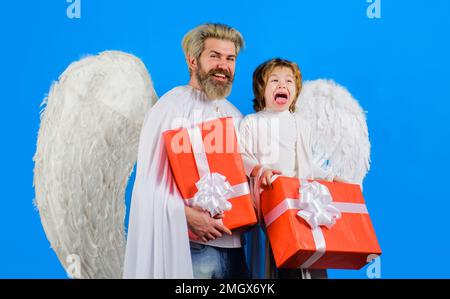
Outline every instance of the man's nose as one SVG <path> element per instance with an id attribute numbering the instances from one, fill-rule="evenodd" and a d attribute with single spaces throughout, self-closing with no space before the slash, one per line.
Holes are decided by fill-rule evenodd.
<path id="1" fill-rule="evenodd" d="M 228 62 L 226 58 L 221 58 L 221 59 L 218 64 L 217 67 L 222 69 L 224 70 L 228 70 Z"/>
<path id="2" fill-rule="evenodd" d="M 220 62 L 217 66 L 217 68 L 223 70 L 227 70 L 227 68 L 225 64 L 221 63 Z"/>
<path id="3" fill-rule="evenodd" d="M 224 62 L 222 61 L 218 63 L 217 68 L 224 69 L 222 70 L 227 70 L 228 68 L 226 62 Z"/>

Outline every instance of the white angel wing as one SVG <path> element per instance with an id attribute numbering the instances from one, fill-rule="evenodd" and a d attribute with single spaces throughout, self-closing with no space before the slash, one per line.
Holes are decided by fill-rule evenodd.
<path id="1" fill-rule="evenodd" d="M 50 242 L 60 261 L 70 276 L 80 278 L 122 278 L 125 243 L 125 233 L 124 229 L 125 207 L 124 195 L 128 180 L 136 161 L 140 130 L 146 113 L 157 99 L 151 79 L 144 65 L 137 57 L 121 52 L 107 51 L 95 56 L 91 56 L 71 64 L 53 85 L 48 96 L 46 108 L 42 115 L 35 156 L 34 183 L 36 196 L 35 203 L 39 211 L 43 227 Z"/>
<path id="2" fill-rule="evenodd" d="M 365 115 L 358 103 L 346 89 L 332 81 L 320 79 L 305 82 L 297 104 L 297 111 L 301 119 L 305 121 L 310 129 L 310 144 L 313 164 L 329 178 L 335 177 L 341 180 L 362 185 L 363 180 L 370 167 L 370 145 Z"/>

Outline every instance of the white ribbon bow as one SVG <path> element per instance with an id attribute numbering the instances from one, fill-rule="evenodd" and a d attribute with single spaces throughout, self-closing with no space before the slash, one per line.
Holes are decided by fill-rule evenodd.
<path id="1" fill-rule="evenodd" d="M 296 214 L 304 219 L 309 224 L 312 229 L 314 229 L 320 226 L 325 226 L 329 229 L 335 224 L 337 219 L 341 218 L 341 212 L 332 203 L 332 197 L 327 187 L 326 186 L 315 181 L 311 182 L 303 181 L 302 179 L 300 189 L 300 211 Z"/>
<path id="2" fill-rule="evenodd" d="M 225 176 L 215 172 L 206 174 L 195 184 L 198 190 L 192 200 L 192 206 L 196 206 L 200 207 L 204 210 L 208 211 L 212 217 L 223 212 L 232 209 L 232 204 L 228 200 L 233 193 L 233 188 L 227 180 Z"/>

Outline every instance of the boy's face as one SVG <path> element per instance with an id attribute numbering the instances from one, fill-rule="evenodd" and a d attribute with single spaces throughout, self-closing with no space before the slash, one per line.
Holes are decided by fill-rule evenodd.
<path id="1" fill-rule="evenodd" d="M 294 100 L 296 92 L 295 76 L 290 68 L 286 67 L 276 67 L 269 76 L 266 86 L 264 96 L 266 108 L 276 111 L 283 111 L 288 109 Z"/>

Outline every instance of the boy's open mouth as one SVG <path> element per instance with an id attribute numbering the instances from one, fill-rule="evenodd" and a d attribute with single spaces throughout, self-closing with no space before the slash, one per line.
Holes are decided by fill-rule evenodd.
<path id="1" fill-rule="evenodd" d="M 276 92 L 274 96 L 274 99 L 277 104 L 282 105 L 286 104 L 288 101 L 288 93 L 283 91 L 284 92 L 279 92 L 281 91 L 277 92 Z"/>

